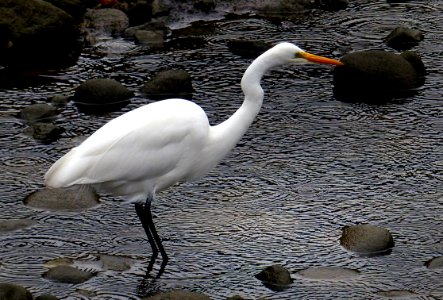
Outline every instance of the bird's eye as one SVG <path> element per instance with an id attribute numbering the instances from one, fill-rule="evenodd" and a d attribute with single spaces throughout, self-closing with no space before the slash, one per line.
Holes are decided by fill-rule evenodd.
<path id="1" fill-rule="evenodd" d="M 300 52 L 296 52 L 294 55 L 294 59 L 301 58 L 302 58 L 302 56 Z"/>

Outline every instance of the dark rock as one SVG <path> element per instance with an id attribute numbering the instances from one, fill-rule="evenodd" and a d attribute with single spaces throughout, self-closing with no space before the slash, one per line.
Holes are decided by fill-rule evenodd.
<path id="1" fill-rule="evenodd" d="M 45 1 L 33 0 L 2 0 L 0 3 L 0 31 L 3 31 L 5 38 L 0 39 L 0 64 L 6 66 L 29 69 L 36 68 L 59 68 L 71 65 L 76 62 L 81 50 L 81 44 L 79 41 L 79 32 L 71 16 L 64 11 Z"/>
<path id="2" fill-rule="evenodd" d="M 83 271 L 70 266 L 66 266 L 60 265 L 62 266 L 57 266 L 50 269 L 42 275 L 43 277 L 54 281 L 66 283 L 77 284 L 82 283 L 88 280 L 97 274 L 96 272 Z"/>
<path id="3" fill-rule="evenodd" d="M 340 242 L 342 246 L 348 250 L 355 252 L 362 255 L 369 256 L 389 254 L 394 246 L 394 241 L 392 235 L 387 229 L 367 224 L 361 224 L 357 225 L 344 227 Z"/>
<path id="4" fill-rule="evenodd" d="M 31 293 L 26 289 L 25 288 L 18 285 L 7 283 L 0 283 L 0 300 L 32 300 L 33 298 Z"/>
<path id="5" fill-rule="evenodd" d="M 52 295 L 46 294 L 43 295 L 41 295 L 35 298 L 35 300 L 58 300 L 60 299 Z"/>
<path id="6" fill-rule="evenodd" d="M 268 267 L 267 267 L 262 271 L 256 275 L 256 278 L 262 281 L 265 286 L 271 289 L 276 291 L 280 291 L 286 289 L 292 282 L 292 280 L 289 271 L 281 265 L 273 265 Z"/>
<path id="7" fill-rule="evenodd" d="M 272 47 L 272 44 L 263 41 L 257 40 L 229 40 L 227 45 L 230 51 L 235 54 L 245 58 L 255 58 L 257 57 Z"/>
<path id="8" fill-rule="evenodd" d="M 390 299 L 396 298 L 403 299 L 415 298 L 419 296 L 419 294 L 410 291 L 402 290 L 392 290 L 388 291 L 380 291 L 376 293 L 376 295 Z"/>
<path id="9" fill-rule="evenodd" d="M 59 127 L 51 123 L 36 122 L 26 129 L 25 132 L 26 133 L 30 135 L 35 139 L 40 141 L 46 144 L 48 144 L 58 139 L 63 132 L 64 132 L 64 128 Z"/>
<path id="10" fill-rule="evenodd" d="M 153 296 L 145 298 L 142 299 L 144 300 L 208 300 L 212 299 L 208 296 L 200 293 L 181 290 L 174 290 L 167 292 L 163 292 Z"/>
<path id="11" fill-rule="evenodd" d="M 46 0 L 46 1 L 63 10 L 69 14 L 78 22 L 83 19 L 84 14 L 86 11 L 86 7 L 84 1 L 80 0 Z"/>
<path id="12" fill-rule="evenodd" d="M 136 26 L 150 21 L 152 16 L 152 14 L 151 1 L 141 0 L 139 0 L 134 2 L 130 2 L 127 10 L 127 14 L 129 18 L 130 26 Z"/>
<path id="13" fill-rule="evenodd" d="M 54 211 L 75 211 L 87 209 L 98 205 L 99 203 L 97 194 L 92 189 L 85 187 L 78 187 L 80 188 L 58 189 L 51 189 L 45 188 L 33 193 L 24 199 L 24 203 L 25 205 L 36 208 Z"/>
<path id="14" fill-rule="evenodd" d="M 204 12 L 207 13 L 211 11 L 216 7 L 216 3 L 215 0 L 198 0 L 194 1 L 194 6 L 195 8 Z"/>
<path id="15" fill-rule="evenodd" d="M 148 97 L 152 99 L 164 99 L 178 97 L 185 98 L 189 98 L 192 94 L 192 90 L 193 92 L 191 77 L 187 71 L 181 70 L 166 70 L 158 73 L 149 81 L 144 84 L 142 91 L 147 94 Z"/>
<path id="16" fill-rule="evenodd" d="M 438 256 L 440 257 L 436 257 L 430 260 L 425 263 L 425 266 L 430 269 L 443 268 L 443 256 Z"/>
<path id="17" fill-rule="evenodd" d="M 116 271 L 120 272 L 129 270 L 131 266 L 132 258 L 122 256 L 114 255 L 101 254 L 98 256 L 104 270 L 109 270 Z"/>
<path id="18" fill-rule="evenodd" d="M 235 296 L 231 296 L 226 299 L 227 300 L 244 300 L 246 299 L 239 295 L 233 295 Z"/>
<path id="19" fill-rule="evenodd" d="M 26 107 L 22 109 L 19 115 L 21 119 L 25 120 L 27 123 L 32 124 L 44 122 L 50 122 L 54 120 L 57 113 L 56 108 L 50 105 L 46 104 L 34 104 Z"/>
<path id="20" fill-rule="evenodd" d="M 175 50 L 196 49 L 203 48 L 207 43 L 205 39 L 201 37 L 195 37 L 189 36 L 187 37 L 177 37 L 172 39 L 166 43 L 166 48 L 171 50 Z"/>
<path id="21" fill-rule="evenodd" d="M 130 103 L 130 99 L 134 94 L 121 84 L 115 80 L 102 78 L 98 78 L 96 79 L 91 79 L 84 82 L 77 88 L 73 97 L 74 102 L 80 111 L 87 113 L 98 114 L 118 110 Z"/>
<path id="22" fill-rule="evenodd" d="M 259 15 L 266 18 L 277 19 L 285 19 L 289 17 L 303 13 L 315 7 L 314 6 L 311 0 L 282 0 L 280 1 L 262 1 L 254 3 L 253 8 L 257 13 Z"/>
<path id="23" fill-rule="evenodd" d="M 52 97 L 51 96 L 50 101 L 51 103 L 54 107 L 59 108 L 65 107 L 70 100 L 70 97 L 65 95 L 56 95 Z"/>
<path id="24" fill-rule="evenodd" d="M 316 0 L 315 2 L 319 7 L 319 8 L 330 11 L 337 11 L 343 9 L 345 9 L 348 5 L 348 0 Z"/>
<path id="25" fill-rule="evenodd" d="M 375 50 L 368 50 L 347 54 L 341 60 L 345 65 L 335 67 L 333 71 L 334 93 L 338 100 L 353 102 L 384 103 L 396 97 L 403 97 L 413 94 L 422 81 L 421 76 L 421 70 L 415 70 L 416 63 L 412 64 L 403 56 L 383 51 Z"/>
<path id="26" fill-rule="evenodd" d="M 417 78 L 417 86 L 420 86 L 424 84 L 425 78 L 425 77 L 427 73 L 425 66 L 421 58 L 416 52 L 412 51 L 406 51 L 402 53 L 401 52 L 400 56 L 407 60 L 413 67 L 416 72 Z"/>
<path id="27" fill-rule="evenodd" d="M 129 20 L 127 15 L 122 11 L 118 9 L 110 8 L 104 8 L 102 9 L 89 9 L 85 14 L 83 23 L 82 30 L 85 36 L 85 40 L 91 45 L 95 45 L 104 37 L 118 37 L 122 36 L 124 32 L 129 26 Z"/>
<path id="28" fill-rule="evenodd" d="M 315 280 L 330 280 L 334 281 L 339 280 L 344 280 L 356 277 L 360 274 L 358 271 L 345 268 L 333 267 L 319 267 L 315 268 L 310 268 L 298 271 L 296 274 L 304 278 Z"/>
<path id="29" fill-rule="evenodd" d="M 134 36 L 137 43 L 148 46 L 151 48 L 157 49 L 159 48 L 163 48 L 164 44 L 164 35 L 163 31 L 157 30 L 150 31 L 146 30 L 139 30 L 137 31 L 136 31 Z"/>
<path id="30" fill-rule="evenodd" d="M 167 34 L 168 30 L 164 22 L 149 22 L 151 23 L 146 23 L 141 25 L 130 27 L 125 30 L 124 35 L 127 38 L 135 38 L 136 33 L 139 31 L 161 31 L 163 35 L 163 37 Z"/>
<path id="31" fill-rule="evenodd" d="M 423 34 L 419 31 L 414 29 L 410 29 L 405 27 L 397 27 L 386 37 L 385 41 L 388 46 L 397 50 L 406 50 L 410 49 L 418 44 L 424 38 Z"/>
<path id="32" fill-rule="evenodd" d="M 26 228 L 31 226 L 36 223 L 35 222 L 31 220 L 27 219 L 8 219 L 4 220 L 0 220 L 0 233 L 3 232 L 8 232 Z"/>

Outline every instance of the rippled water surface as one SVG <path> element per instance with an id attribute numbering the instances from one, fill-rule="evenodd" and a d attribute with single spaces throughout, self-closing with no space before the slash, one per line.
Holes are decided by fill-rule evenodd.
<path id="1" fill-rule="evenodd" d="M 443 299 L 442 269 L 427 270 L 423 262 L 443 254 L 443 173 L 443 105 L 442 47 L 443 33 L 441 1 L 414 1 L 390 5 L 384 1 L 350 1 L 348 9 L 337 12 L 315 12 L 298 20 L 273 23 L 255 18 L 218 22 L 215 32 L 204 37 L 208 44 L 204 48 L 152 54 L 125 41 L 118 41 L 131 51 L 104 56 L 85 52 L 76 66 L 56 73 L 47 74 L 39 84 L 0 90 L 0 219 L 22 218 L 34 221 L 34 225 L 28 228 L 0 234 L 0 282 L 12 282 L 27 286 L 34 294 L 51 293 L 62 298 L 79 299 L 137 299 L 145 293 L 180 288 L 203 292 L 218 300 L 237 294 L 250 299 L 374 299 L 379 291 L 406 290 L 416 293 L 418 299 Z M 138 92 L 144 81 L 159 70 L 167 68 L 184 68 L 192 74 L 195 91 L 193 100 L 203 107 L 214 124 L 223 120 L 239 106 L 242 100 L 239 81 L 250 61 L 236 56 L 228 51 L 226 41 L 237 38 L 260 39 L 273 42 L 289 40 L 316 54 L 338 57 L 351 50 L 384 49 L 383 39 L 395 27 L 400 25 L 420 29 L 426 37 L 414 50 L 420 53 L 429 73 L 424 84 L 415 96 L 380 106 L 343 103 L 333 98 L 331 70 L 323 66 L 286 67 L 268 74 L 262 83 L 266 93 L 263 107 L 256 121 L 239 144 L 225 160 L 205 178 L 195 182 L 180 184 L 158 195 L 153 206 L 156 224 L 171 259 L 163 275 L 154 282 L 142 281 L 150 250 L 132 205 L 121 205 L 120 199 L 103 195 L 100 206 L 81 212 L 64 213 L 35 210 L 24 206 L 22 201 L 25 196 L 43 187 L 43 174 L 54 161 L 79 141 L 122 111 L 99 117 L 82 115 L 70 102 L 60 113 L 57 124 L 67 129 L 61 138 L 48 146 L 37 142 L 23 133 L 26 126 L 14 115 L 29 103 L 44 103 L 55 94 L 71 94 L 77 85 L 88 78 L 103 76 L 117 79 L 137 93 L 126 111 L 151 102 Z M 104 271 L 83 284 L 74 285 L 50 282 L 40 276 L 47 270 L 43 265 L 51 259 L 66 257 L 87 263 L 97 253 L 124 255 L 132 258 L 132 267 L 126 271 Z M 344 250 L 339 244 L 342 226 L 367 222 L 387 228 L 393 233 L 396 245 L 390 255 L 364 259 Z M 334 281 L 312 281 L 295 277 L 294 283 L 285 291 L 275 292 L 265 287 L 253 276 L 265 267 L 277 263 L 286 266 L 292 273 L 308 267 L 343 267 L 358 270 L 361 274 L 352 280 Z"/>

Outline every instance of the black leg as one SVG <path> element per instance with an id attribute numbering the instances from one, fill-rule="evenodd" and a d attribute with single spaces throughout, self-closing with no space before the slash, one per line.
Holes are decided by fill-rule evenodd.
<path id="1" fill-rule="evenodd" d="M 163 261 L 161 265 L 160 270 L 157 276 L 158 277 L 162 274 L 166 265 L 168 261 L 168 258 L 154 224 L 153 221 L 150 204 L 148 200 L 146 204 L 138 203 L 135 204 L 135 209 L 140 220 L 142 224 L 146 234 L 153 253 L 147 268 L 146 277 L 148 277 L 152 269 L 156 259 L 158 255 L 159 249 L 162 256 Z"/>

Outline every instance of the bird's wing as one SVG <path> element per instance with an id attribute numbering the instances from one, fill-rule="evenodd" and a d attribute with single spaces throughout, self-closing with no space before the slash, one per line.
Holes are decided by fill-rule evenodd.
<path id="1" fill-rule="evenodd" d="M 207 118 L 201 108 L 189 101 L 175 99 L 153 103 L 127 113 L 111 121 L 98 130 L 80 145 L 72 150 L 54 164 L 45 176 L 47 185 L 55 187 L 62 187 L 77 184 L 93 184 L 114 181 L 136 181 L 159 177 L 169 172 L 182 163 L 190 152 L 195 151 L 202 147 L 208 127 Z"/>

